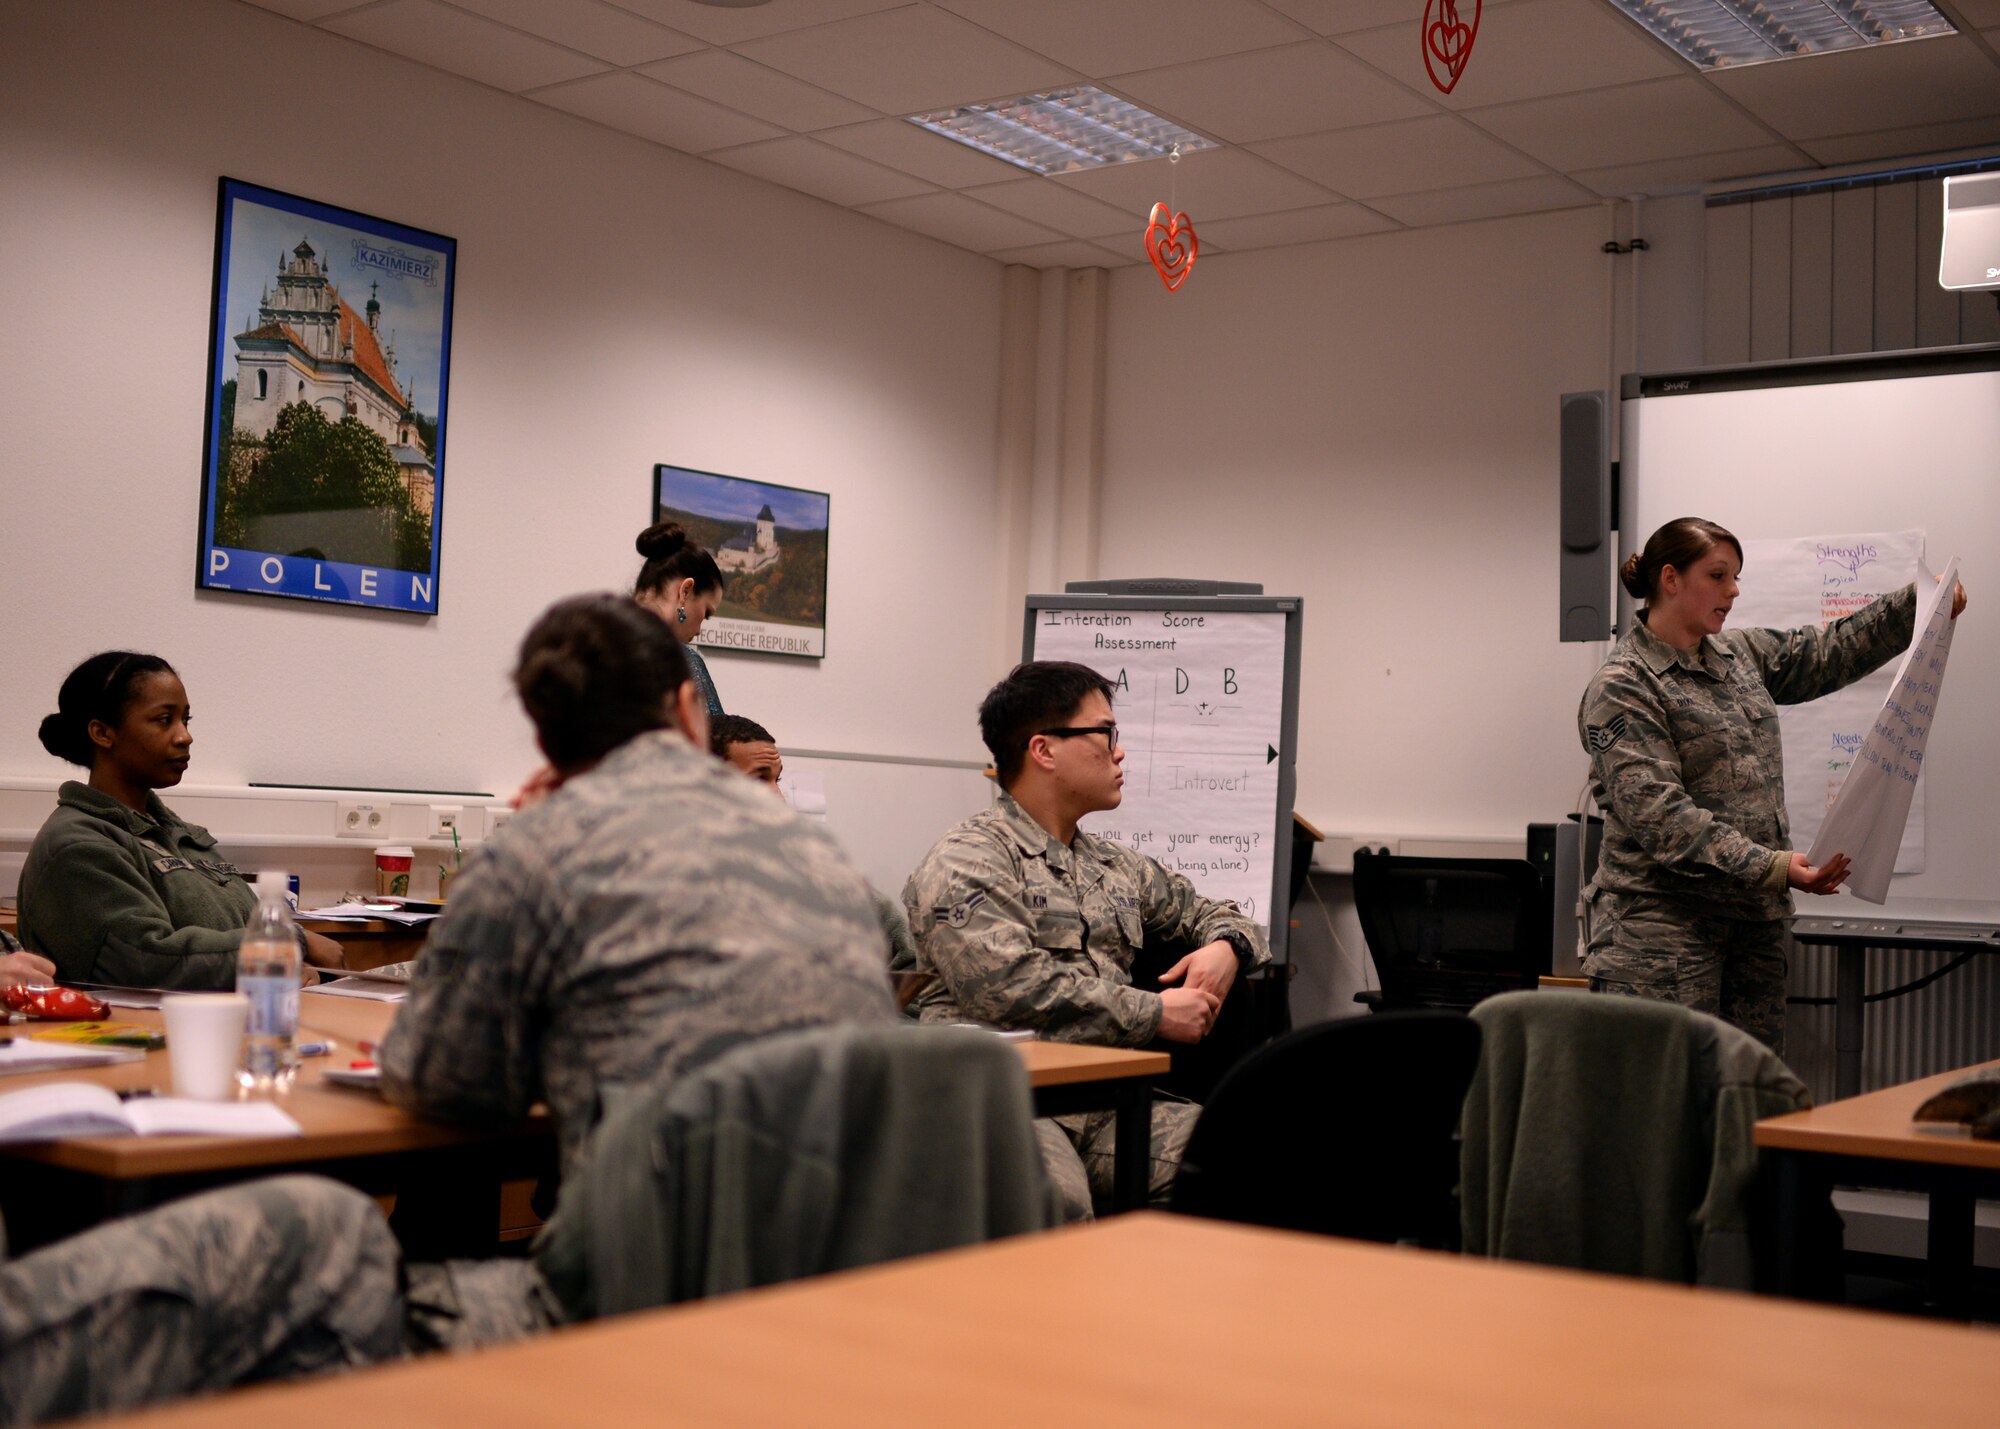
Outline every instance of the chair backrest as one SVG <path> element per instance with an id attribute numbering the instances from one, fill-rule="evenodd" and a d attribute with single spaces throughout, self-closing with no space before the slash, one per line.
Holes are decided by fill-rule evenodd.
<path id="1" fill-rule="evenodd" d="M 1387 1004 L 1467 1008 L 1498 992 L 1535 986 L 1539 975 L 1549 970 L 1551 943 L 1547 899 L 1538 870 L 1525 859 L 1431 859 L 1363 853 L 1355 855 L 1353 882 L 1356 910 Z"/>
<path id="2" fill-rule="evenodd" d="M 1456 1245 L 1458 1214 L 1453 1189 L 1458 1173 L 1456 1122 L 1479 1057 L 1480 1029 L 1461 1013 L 1415 1011 L 1327 1022 L 1295 1030 L 1251 1054 L 1223 1079 L 1198 1119 L 1183 1158 L 1170 1203 L 1175 1211 L 1280 1228 L 1443 1246 Z"/>
<path id="3" fill-rule="evenodd" d="M 593 1318 L 969 1244 L 1050 1225 L 1055 1208 L 1037 1149 L 1025 1068 L 1012 1048 L 981 1030 L 896 1025 L 782 1033 L 740 1047 L 675 1083 L 640 1090 L 612 1103 L 536 1246 L 537 1265 L 572 1318 Z"/>
<path id="4" fill-rule="evenodd" d="M 1756 1263 L 1754 1122 L 1810 1104 L 1805 1088 L 1773 1053 L 1738 1028 L 1676 1004 L 1613 995 L 1545 990 L 1508 994 L 1485 1001 L 1470 1014 L 1484 1033 L 1482 1060 L 1464 1106 L 1461 1181 L 1464 1250 L 1473 1253 L 1674 1281 L 1751 1287 Z"/>

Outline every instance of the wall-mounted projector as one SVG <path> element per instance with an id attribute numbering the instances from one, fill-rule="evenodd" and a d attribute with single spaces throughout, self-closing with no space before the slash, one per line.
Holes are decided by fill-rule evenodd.
<path id="1" fill-rule="evenodd" d="M 1939 277 L 1940 287 L 1953 290 L 2000 290 L 2000 172 L 1950 176 L 1944 179 L 1944 219 Z"/>

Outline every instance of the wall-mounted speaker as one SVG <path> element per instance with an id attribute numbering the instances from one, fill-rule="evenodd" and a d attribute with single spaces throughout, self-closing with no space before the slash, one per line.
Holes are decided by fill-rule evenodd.
<path id="1" fill-rule="evenodd" d="M 1559 638 L 1563 641 L 1598 641 L 1611 637 L 1615 608 L 1612 580 L 1616 544 L 1612 527 L 1612 485 L 1607 416 L 1607 394 L 1599 390 L 1562 394 L 1560 409 L 1559 589 Z"/>

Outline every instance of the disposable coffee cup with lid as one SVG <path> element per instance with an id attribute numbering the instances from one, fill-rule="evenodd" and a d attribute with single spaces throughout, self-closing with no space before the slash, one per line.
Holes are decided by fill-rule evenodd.
<path id="1" fill-rule="evenodd" d="M 377 895 L 407 897 L 410 891 L 411 872 L 414 860 L 414 849 L 408 846 L 385 846 L 374 849 Z"/>

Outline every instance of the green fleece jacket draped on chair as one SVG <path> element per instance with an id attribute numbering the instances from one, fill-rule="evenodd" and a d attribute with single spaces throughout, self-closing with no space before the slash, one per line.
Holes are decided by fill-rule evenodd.
<path id="1" fill-rule="evenodd" d="M 1461 1153 L 1462 1234 L 1467 1253 L 1734 1288 L 1753 1286 L 1751 1194 L 1758 1164 L 1751 1130 L 1756 1120 L 1809 1107 L 1808 1090 L 1771 1051 L 1732 1025 L 1675 1004 L 1582 992 L 1540 991 L 1506 994 L 1481 1003 L 1472 1013 L 1484 1036 L 1482 1060 L 1465 1104 Z"/>

